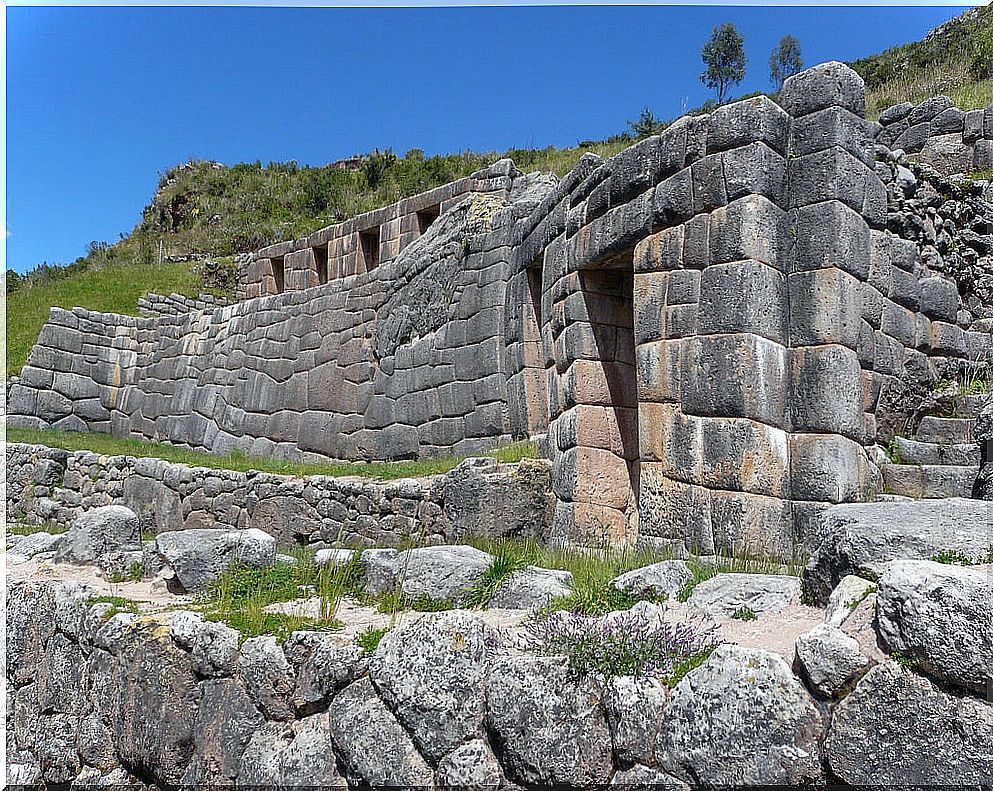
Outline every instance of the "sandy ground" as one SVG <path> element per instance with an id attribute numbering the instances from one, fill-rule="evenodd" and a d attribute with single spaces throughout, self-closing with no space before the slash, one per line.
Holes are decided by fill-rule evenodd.
<path id="1" fill-rule="evenodd" d="M 719 639 L 745 646 L 760 648 L 778 653 L 791 663 L 793 658 L 795 638 L 823 621 L 824 611 L 796 603 L 777 613 L 765 614 L 752 621 L 729 619 L 703 620 L 685 604 L 670 602 L 664 606 L 664 620 L 671 622 L 691 622 L 702 626 L 715 625 Z M 178 596 L 169 592 L 161 581 L 147 580 L 132 582 L 112 583 L 105 579 L 96 567 L 71 565 L 33 559 L 24 560 L 9 554 L 5 557 L 7 582 L 22 580 L 73 580 L 90 588 L 95 596 L 119 596 L 135 601 L 142 613 L 189 607 L 192 602 L 192 596 Z M 335 615 L 343 624 L 343 629 L 332 633 L 344 643 L 351 643 L 358 634 L 371 627 L 386 628 L 408 620 L 422 618 L 428 613 L 406 612 L 390 615 L 351 600 L 342 600 Z M 511 647 L 522 643 L 523 625 L 531 613 L 521 610 L 492 609 L 478 611 L 478 615 L 490 626 L 501 631 L 504 644 Z M 267 611 L 320 618 L 321 601 L 318 597 L 270 605 Z"/>

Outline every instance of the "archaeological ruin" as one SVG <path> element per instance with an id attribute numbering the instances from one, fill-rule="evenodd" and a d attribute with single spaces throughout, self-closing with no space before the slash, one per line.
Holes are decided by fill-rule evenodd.
<path id="1" fill-rule="evenodd" d="M 901 146 L 939 174 L 991 166 L 993 110 L 962 112 L 945 99 L 891 108 L 877 124 L 866 120 L 863 81 L 845 65 L 831 62 L 791 77 L 775 102 L 762 95 L 681 120 L 605 161 L 588 153 L 565 178 L 523 173 L 505 159 L 470 177 L 243 258 L 239 301 L 226 305 L 196 303 L 135 317 L 54 308 L 8 400 L 9 425 L 114 433 L 222 453 L 235 451 L 293 459 L 390 460 L 448 454 L 471 455 L 511 440 L 535 437 L 549 460 L 555 504 L 547 538 L 570 542 L 684 547 L 703 554 L 736 549 L 786 558 L 816 542 L 815 516 L 829 504 L 870 500 L 886 486 L 878 452 L 911 418 L 903 396 L 919 384 L 955 376 L 992 350 L 980 289 L 936 264 L 916 226 L 903 228 L 897 194 L 910 172 L 889 153 Z"/>

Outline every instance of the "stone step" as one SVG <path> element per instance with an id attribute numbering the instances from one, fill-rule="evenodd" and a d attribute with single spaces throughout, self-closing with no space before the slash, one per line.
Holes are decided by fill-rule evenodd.
<path id="1" fill-rule="evenodd" d="M 967 418 L 944 418 L 929 415 L 924 417 L 916 433 L 917 441 L 941 444 L 965 444 L 972 441 L 972 430 L 974 421 Z"/>
<path id="2" fill-rule="evenodd" d="M 918 499 L 928 499 L 958 497 L 969 498 L 979 470 L 978 466 L 883 464 L 881 469 L 884 485 L 884 494 L 896 495 Z"/>
<path id="3" fill-rule="evenodd" d="M 946 445 L 909 439 L 895 436 L 890 451 L 895 453 L 894 463 L 914 465 L 933 465 L 976 466 L 980 465 L 980 450 L 978 444 L 970 443 Z"/>
<path id="4" fill-rule="evenodd" d="M 955 399 L 955 416 L 961 418 L 975 419 L 980 413 L 990 396 L 987 392 L 979 394 L 963 395 Z"/>

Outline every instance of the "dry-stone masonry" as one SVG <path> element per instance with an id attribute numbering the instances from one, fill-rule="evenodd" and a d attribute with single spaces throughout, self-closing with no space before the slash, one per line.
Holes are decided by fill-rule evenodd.
<path id="1" fill-rule="evenodd" d="M 879 632 L 858 625 L 864 602 L 847 607 L 835 626 L 818 626 L 797 640 L 794 667 L 776 652 L 723 644 L 670 690 L 655 676 L 576 676 L 563 657 L 530 655 L 475 612 L 461 610 L 409 615 L 384 636 L 371 657 L 332 633 L 296 631 L 281 645 L 270 635 L 241 640 L 235 630 L 191 612 L 115 613 L 111 603 L 93 603 L 82 585 L 56 580 L 15 582 L 8 590 L 6 675 L 8 780 L 15 784 L 150 788 L 187 787 L 491 788 L 551 786 L 576 789 L 615 785 L 690 788 L 844 785 L 911 787 L 988 787 L 993 779 L 993 704 L 985 697 L 993 651 L 988 630 L 971 634 L 969 621 L 988 608 L 993 589 L 986 573 L 950 566 L 939 581 L 928 562 L 901 561 L 879 581 Z M 906 651 L 902 664 L 864 650 L 859 635 L 890 650 Z M 953 594 L 941 600 L 934 594 L 940 585 Z"/>
<path id="2" fill-rule="evenodd" d="M 993 169 L 993 101 L 984 109 L 964 111 L 956 107 L 951 99 L 945 96 L 938 96 L 926 100 L 917 105 L 905 102 L 890 107 L 881 113 L 875 135 L 877 141 L 893 150 L 899 149 L 914 155 L 917 160 L 931 165 L 943 174 L 956 174 Z"/>
<path id="3" fill-rule="evenodd" d="M 588 153 L 563 180 L 521 172 L 506 159 L 458 184 L 255 255 L 245 269 L 245 301 L 180 315 L 140 318 L 54 309 L 9 399 L 10 422 L 144 437 L 219 452 L 240 451 L 293 458 L 393 459 L 444 453 L 470 454 L 506 439 L 541 437 L 552 462 L 553 540 L 586 543 L 637 543 L 710 553 L 729 550 L 785 557 L 816 543 L 816 514 L 830 504 L 872 499 L 882 487 L 873 445 L 889 440 L 909 382 L 924 385 L 985 357 L 992 346 L 988 327 L 965 317 L 955 279 L 924 261 L 919 240 L 890 227 L 896 193 L 886 187 L 905 173 L 886 164 L 886 129 L 865 121 L 865 86 L 852 69 L 829 62 L 788 79 L 777 102 L 760 96 L 681 120 L 605 161 Z M 988 109 L 979 139 L 975 112 L 959 120 L 932 101 L 912 109 L 896 123 L 921 118 L 930 141 L 947 128 L 975 153 L 988 150 Z"/>
<path id="4" fill-rule="evenodd" d="M 9 521 L 69 527 L 77 517 L 99 506 L 125 505 L 140 515 L 142 531 L 157 533 L 197 528 L 261 529 L 285 544 L 308 544 L 314 548 L 345 543 L 363 545 L 395 545 L 415 536 L 431 544 L 465 536 L 508 535 L 543 540 L 550 531 L 552 504 L 548 461 L 528 459 L 513 465 L 489 464 L 493 460 L 468 459 L 449 473 L 428 478 L 381 481 L 355 477 L 339 478 L 316 475 L 303 477 L 199 468 L 155 459 L 100 455 L 87 451 L 68 452 L 43 446 L 8 443 L 6 447 L 6 510 Z"/>

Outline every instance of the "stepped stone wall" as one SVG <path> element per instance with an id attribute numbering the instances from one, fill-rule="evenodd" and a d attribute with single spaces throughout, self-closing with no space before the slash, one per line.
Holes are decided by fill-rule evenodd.
<path id="1" fill-rule="evenodd" d="M 221 452 L 373 459 L 474 452 L 503 440 L 545 435 L 556 502 L 551 537 L 562 542 L 673 545 L 705 553 L 732 550 L 789 557 L 798 543 L 814 545 L 813 516 L 830 503 L 871 499 L 879 489 L 879 472 L 867 450 L 892 432 L 887 416 L 909 380 L 927 382 L 989 354 L 992 336 L 957 325 L 961 303 L 956 284 L 924 266 L 918 243 L 888 231 L 888 193 L 876 165 L 876 127 L 866 121 L 862 79 L 842 64 L 829 62 L 788 79 L 777 104 L 761 96 L 680 121 L 605 161 L 589 154 L 561 181 L 519 171 L 507 160 L 473 178 L 497 188 L 457 198 L 418 238 L 390 249 L 375 269 L 357 273 L 328 247 L 328 283 L 315 284 L 322 267 L 310 242 L 284 257 L 284 292 L 185 315 L 143 319 L 55 309 L 9 398 L 13 424 L 115 432 Z M 278 252 L 266 249 L 254 262 L 274 261 Z"/>
<path id="2" fill-rule="evenodd" d="M 138 299 L 138 311 L 141 316 L 174 315 L 205 310 L 228 304 L 226 299 L 215 297 L 210 294 L 202 294 L 196 298 L 189 297 L 175 293 L 164 295 L 153 293 L 149 293 Z"/>
<path id="3" fill-rule="evenodd" d="M 140 515 L 143 531 L 156 533 L 191 528 L 258 528 L 274 536 L 283 544 L 307 544 L 314 548 L 339 545 L 396 546 L 413 537 L 428 544 L 450 542 L 469 535 L 492 536 L 512 535 L 540 540 L 547 537 L 552 517 L 548 462 L 527 459 L 515 465 L 501 465 L 490 459 L 469 459 L 448 473 L 425 478 L 382 481 L 356 477 L 294 476 L 200 468 L 156 459 L 101 455 L 87 451 L 69 452 L 38 445 L 6 444 L 6 512 L 9 520 L 30 524 L 53 524 L 66 529 L 83 512 L 105 505 L 125 505 Z"/>
<path id="4" fill-rule="evenodd" d="M 983 110 L 964 111 L 954 106 L 950 98 L 938 95 L 916 105 L 906 102 L 892 106 L 881 113 L 875 136 L 877 141 L 891 149 L 901 149 L 945 175 L 990 170 L 993 166 L 993 101 Z"/>

